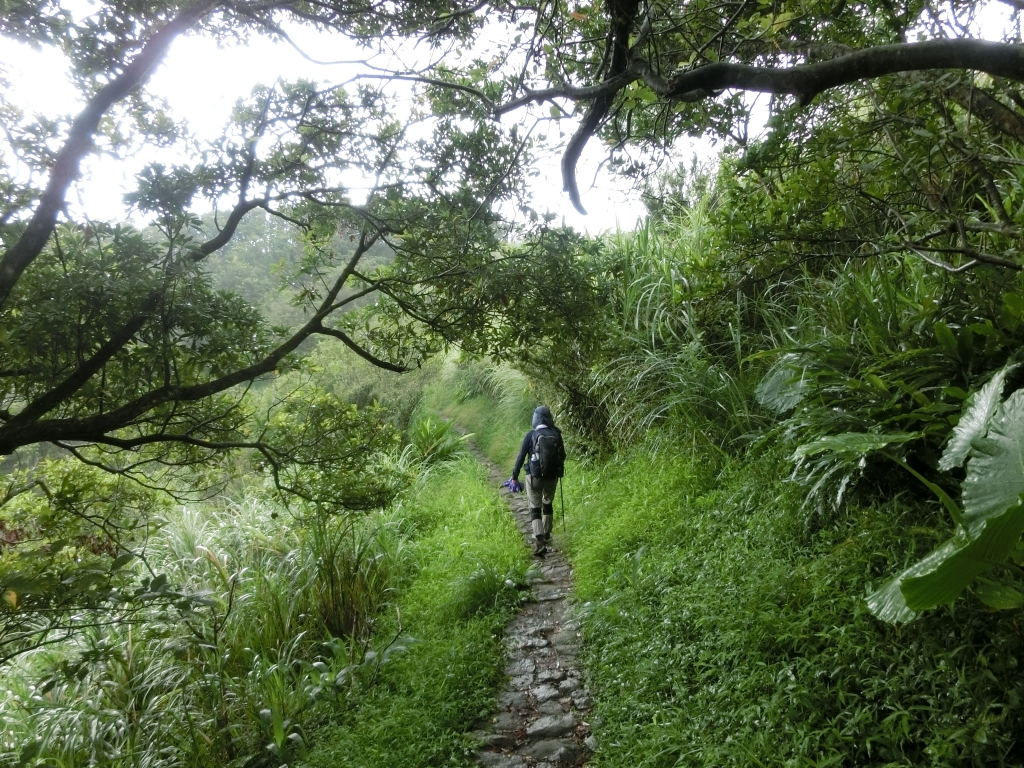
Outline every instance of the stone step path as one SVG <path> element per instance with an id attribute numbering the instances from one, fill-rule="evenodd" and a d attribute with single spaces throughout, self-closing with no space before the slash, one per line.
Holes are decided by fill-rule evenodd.
<path id="1" fill-rule="evenodd" d="M 568 599 L 572 591 L 572 568 L 558 549 L 558 511 L 556 507 L 556 531 L 544 560 L 535 558 L 541 575 L 533 582 L 533 598 L 506 628 L 505 641 L 509 650 L 508 689 L 498 697 L 497 714 L 479 725 L 474 733 L 483 746 L 477 755 L 480 765 L 496 768 L 562 768 L 583 766 L 590 753 L 587 714 L 591 704 L 577 660 L 580 638 Z M 503 489 L 502 494 L 507 501 L 527 545 L 532 551 L 533 537 L 526 493 L 512 494 Z M 506 479 L 501 470 L 478 451 L 472 450 L 477 459 L 489 469 L 491 479 L 497 487 Z"/>

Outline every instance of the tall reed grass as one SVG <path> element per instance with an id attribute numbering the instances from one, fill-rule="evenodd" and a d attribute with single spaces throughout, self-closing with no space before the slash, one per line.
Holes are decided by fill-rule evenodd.
<path id="1" fill-rule="evenodd" d="M 298 754 L 304 738 L 299 723 L 324 704 L 312 691 L 371 650 L 375 617 L 414 569 L 407 546 L 386 522 L 376 525 L 345 518 L 318 519 L 304 525 L 284 510 L 253 500 L 204 508 L 184 507 L 168 516 L 146 552 L 146 565 L 182 592 L 198 596 L 191 610 L 152 612 L 125 623 L 115 612 L 69 644 L 28 655 L 8 677 L 3 717 L 6 743 L 20 745 L 23 760 L 33 755 L 63 765 L 223 765 L 274 744 L 281 761 Z M 338 653 L 332 638 L 345 638 L 345 653 Z"/>

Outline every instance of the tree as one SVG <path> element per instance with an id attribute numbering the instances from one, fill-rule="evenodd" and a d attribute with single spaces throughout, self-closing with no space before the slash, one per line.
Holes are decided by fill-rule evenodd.
<path id="1" fill-rule="evenodd" d="M 497 238 L 494 204 L 520 191 L 528 140 L 492 120 L 533 103 L 549 102 L 558 116 L 575 104 L 583 119 L 564 149 L 563 174 L 569 197 L 581 208 L 574 169 L 585 144 L 597 134 L 622 151 L 668 145 L 682 132 L 714 131 L 741 141 L 751 107 L 742 90 L 773 93 L 781 116 L 826 91 L 885 75 L 955 67 L 991 74 L 989 86 L 960 78 L 939 87 L 961 110 L 946 117 L 952 127 L 964 113 L 1007 135 L 1024 134 L 1003 82 L 1024 77 L 1019 46 L 967 38 L 962 17 L 971 9 L 937 4 L 839 6 L 795 3 L 688 4 L 685 9 L 629 0 L 598 5 L 474 3 L 161 3 L 139 8 L 110 3 L 85 20 L 75 20 L 52 2 L 16 3 L 9 10 L 4 35 L 62 49 L 73 63 L 88 104 L 65 130 L 16 121 L 8 107 L 11 149 L 47 183 L 38 190 L 7 173 L 4 189 L 0 306 L 13 339 L 4 351 L 8 409 L 0 431 L 0 453 L 40 441 L 105 443 L 119 449 L 171 442 L 216 450 L 233 444 L 210 426 L 224 421 L 207 411 L 193 419 L 182 415 L 237 386 L 278 369 L 307 337 L 334 337 L 377 365 L 398 370 L 468 329 L 470 320 L 444 285 L 489 263 Z M 118 227 L 58 225 L 81 160 L 101 141 L 118 141 L 110 121 L 131 121 L 138 137 L 171 141 L 173 126 L 145 94 L 145 80 L 175 37 L 188 31 L 227 36 L 268 34 L 287 39 L 286 23 L 306 23 L 367 42 L 420 35 L 439 51 L 434 62 L 415 72 L 390 71 L 372 77 L 425 83 L 423 115 L 406 121 L 395 119 L 381 90 L 364 84 L 353 92 L 301 82 L 264 89 L 237 112 L 236 125 L 204 161 L 173 169 L 155 165 L 143 174 L 132 202 L 158 222 L 159 244 Z M 299 300 L 310 314 L 307 322 L 286 337 L 267 332 L 253 316 L 223 297 L 196 294 L 197 303 L 169 300 L 201 285 L 198 267 L 229 243 L 246 213 L 258 209 L 282 217 L 301 230 L 310 250 Z M 485 24 L 505 27 L 497 58 L 456 67 L 446 64 L 444 43 L 471 39 Z M 389 325 L 363 326 L 361 335 L 338 315 L 355 296 L 382 293 L 393 310 Z M 393 240 L 399 257 L 387 279 L 360 273 L 360 259 L 379 240 Z M 109 267 L 139 270 L 124 280 L 88 288 L 79 271 L 102 251 Z M 188 210 L 196 197 L 221 201 L 234 198 L 215 231 L 201 232 Z M 997 179 L 976 169 L 997 222 L 978 225 L 984 237 L 1009 227 Z M 365 203 L 353 204 L 334 174 L 347 167 L 378 181 Z M 1007 266 L 1016 262 L 976 248 L 967 229 L 947 222 L 943 235 L 961 240 L 957 253 Z M 212 343 L 210 313 L 232 316 L 233 343 Z M 326 244 L 338 229 L 350 233 L 356 248 L 345 263 Z M 116 396 L 107 377 L 130 361 L 132 386 Z M 46 327 L 76 328 L 68 343 L 43 338 Z M 41 312 L 47 298 L 80 317 Z M 430 126 L 431 139 L 411 139 L 417 122 Z M 897 98 L 916 87 L 905 79 L 892 86 Z M 72 287 L 57 302 L 58 273 Z M 41 146 L 48 129 L 59 146 L 54 152 Z M 358 281 L 361 289 L 340 300 L 342 287 Z M 38 365 L 37 349 L 46 349 L 49 363 Z"/>
<path id="2" fill-rule="evenodd" d="M 110 473 L 113 480 L 47 463 L 5 477 L 0 560 L 1 659 L 79 630 L 111 604 L 125 622 L 147 601 L 187 607 L 187 597 L 152 572 L 136 584 L 124 570 L 150 524 L 151 501 L 134 499 L 117 481 L 132 477 L 140 484 L 187 495 L 194 489 L 173 479 L 183 469 L 193 478 L 236 451 L 252 451 L 278 490 L 324 513 L 358 511 L 383 505 L 395 488 L 368 468 L 376 452 L 391 448 L 395 436 L 372 409 L 357 409 L 307 385 L 288 392 L 258 412 L 247 392 L 262 381 L 299 366 L 303 349 L 316 340 L 341 343 L 374 366 L 399 373 L 486 320 L 487 307 L 464 302 L 464 286 L 511 256 L 498 248 L 504 231 L 495 204 L 518 195 L 524 144 L 513 129 L 486 122 L 457 132 L 445 91 L 425 97 L 402 121 L 381 88 L 298 82 L 256 87 L 219 140 L 174 164 L 155 163 L 144 169 L 127 201 L 152 223 L 142 231 L 126 223 L 77 220 L 66 205 L 85 155 L 146 143 L 175 145 L 178 127 L 145 90 L 147 78 L 175 37 L 189 31 L 228 37 L 275 32 L 284 18 L 358 36 L 361 24 L 387 24 L 359 4 L 106 3 L 88 18 L 74 19 L 54 2 L 6 3 L 0 19 L 1 34 L 65 53 L 87 105 L 68 123 L 33 120 L 2 103 L 8 164 L 0 176 L 0 455 L 48 442 L 75 456 L 83 470 L 92 466 Z M 290 228 L 303 254 L 280 275 L 302 320 L 282 328 L 239 295 L 213 289 L 209 265 L 244 229 L 245 218 L 270 215 Z M 369 179 L 366 199 L 356 203 L 340 177 Z M 201 199 L 217 209 L 211 220 L 193 212 Z M 373 250 L 386 242 L 395 256 L 383 264 Z M 370 298 L 381 302 L 378 312 L 354 311 Z"/>
<path id="3" fill-rule="evenodd" d="M 49 44 L 57 30 L 90 98 L 51 158 L 37 141 L 39 125 L 12 120 L 8 132 L 17 158 L 47 180 L 42 190 L 18 182 L 10 170 L 5 180 L 0 291 L 5 333 L 3 344 L 4 409 L 0 426 L 0 454 L 45 440 L 79 453 L 81 443 L 128 449 L 167 444 L 208 451 L 265 445 L 238 437 L 235 387 L 282 369 L 307 338 L 335 338 L 375 365 L 400 372 L 454 333 L 462 315 L 451 297 L 430 290 L 442 281 L 484 267 L 497 240 L 492 203 L 514 191 L 521 175 L 513 164 L 523 149 L 510 132 L 485 124 L 461 137 L 461 144 L 443 138 L 450 128 L 445 116 L 396 121 L 380 91 L 365 86 L 350 94 L 340 88 L 299 82 L 258 89 L 219 143 L 187 166 L 146 168 L 129 202 L 154 219 L 154 232 L 137 232 L 126 225 L 61 221 L 66 196 L 84 156 L 102 136 L 104 120 L 135 120 L 136 141 L 169 138 L 167 123 L 141 90 L 147 75 L 174 35 L 193 27 L 220 34 L 241 34 L 270 25 L 267 19 L 252 21 L 239 9 L 206 4 L 149 7 L 139 12 L 110 5 L 80 24 L 45 3 L 36 8 L 28 31 Z M 290 278 L 306 321 L 286 332 L 272 328 L 241 299 L 211 290 L 202 267 L 234 238 L 244 216 L 258 209 L 290 223 L 305 243 L 306 255 Z M 360 342 L 347 308 L 368 294 L 385 294 L 400 305 L 420 307 L 403 318 L 414 332 L 387 336 L 388 348 L 374 342 L 370 326 Z M 371 274 L 362 270 L 365 255 L 380 241 L 390 241 L 398 254 L 390 269 Z M 365 203 L 355 204 L 335 178 L 346 170 L 376 181 Z M 209 229 L 189 211 L 197 197 L 229 205 Z M 336 28 L 348 22 L 332 20 L 346 8 L 321 10 L 322 17 L 296 10 L 297 17 Z M 353 247 L 342 253 L 331 241 L 341 231 Z"/>
<path id="4" fill-rule="evenodd" d="M 562 164 L 564 183 L 574 205 L 582 210 L 574 173 L 584 146 L 597 134 L 623 153 L 643 145 L 668 146 L 679 134 L 711 131 L 743 142 L 751 105 L 742 92 L 764 93 L 806 106 L 824 92 L 892 74 L 953 69 L 976 71 L 1018 82 L 1024 77 L 1024 60 L 1015 38 L 996 43 L 969 37 L 976 4 L 874 2 L 852 6 L 844 2 L 745 2 L 672 4 L 639 0 L 610 0 L 604 3 L 481 3 L 467 8 L 459 5 L 437 18 L 465 21 L 472 11 L 479 26 L 486 8 L 490 24 L 498 17 L 508 33 L 496 56 L 453 72 L 438 64 L 430 80 L 473 94 L 498 117 L 533 103 L 549 103 L 554 117 L 565 116 L 574 108 L 581 123 L 565 148 Z M 982 93 L 973 108 L 998 122 L 1000 110 Z"/>
<path id="5" fill-rule="evenodd" d="M 439 55 L 434 67 L 374 76 L 417 80 L 455 90 L 467 115 L 530 116 L 530 105 L 545 105 L 551 112 L 541 120 L 575 120 L 576 128 L 562 148 L 562 175 L 568 198 L 584 213 L 575 170 L 584 148 L 596 137 L 607 147 L 609 165 L 629 175 L 649 174 L 655 154 L 668 152 L 683 134 L 721 137 L 744 154 L 740 174 L 802 165 L 815 192 L 828 191 L 827 200 L 861 198 L 856 202 L 872 229 L 879 252 L 910 252 L 956 272 L 987 264 L 1015 270 L 1019 225 L 1013 220 L 1019 169 L 1016 148 L 1024 135 L 1023 100 L 1018 89 L 1024 70 L 1019 35 L 1012 21 L 1003 21 L 1003 41 L 979 40 L 981 10 L 1019 13 L 1017 5 L 942 2 L 888 3 L 746 2 L 671 4 L 638 0 L 613 0 L 603 3 L 495 3 L 478 6 L 474 23 L 498 26 L 499 43 L 483 56 L 460 67 Z M 750 94 L 768 94 L 769 139 L 751 140 L 750 123 L 764 113 Z M 815 198 L 800 216 L 827 237 L 834 220 L 814 217 L 822 202 Z M 888 161 L 863 164 L 856 158 L 882 151 Z M 843 234 L 861 232 L 861 221 L 846 217 Z"/>

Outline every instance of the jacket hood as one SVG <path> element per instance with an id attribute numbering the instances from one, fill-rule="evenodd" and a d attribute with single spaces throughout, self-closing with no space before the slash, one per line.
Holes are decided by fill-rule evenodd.
<path id="1" fill-rule="evenodd" d="M 548 407 L 543 404 L 535 409 L 532 419 L 532 428 L 535 429 L 542 424 L 551 427 L 555 426 L 552 413 Z"/>

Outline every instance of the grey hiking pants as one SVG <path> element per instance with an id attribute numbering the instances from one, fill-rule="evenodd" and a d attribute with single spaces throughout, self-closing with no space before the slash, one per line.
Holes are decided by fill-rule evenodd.
<path id="1" fill-rule="evenodd" d="M 539 509 L 545 506 L 549 509 L 553 503 L 558 480 L 558 478 L 536 478 L 528 474 L 525 479 L 525 485 L 528 499 L 528 503 L 531 509 Z"/>

